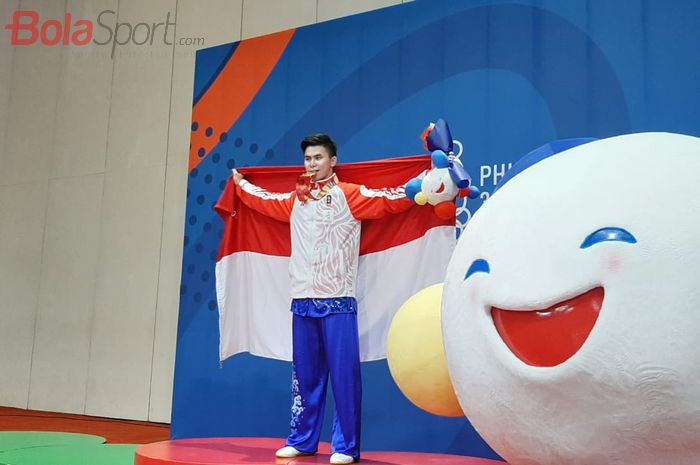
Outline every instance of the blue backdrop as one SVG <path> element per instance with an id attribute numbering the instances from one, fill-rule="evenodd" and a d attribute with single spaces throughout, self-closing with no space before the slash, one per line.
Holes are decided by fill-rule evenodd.
<path id="1" fill-rule="evenodd" d="M 218 363 L 218 322 L 213 271 L 223 224 L 212 209 L 233 166 L 301 164 L 298 141 L 309 133 L 328 132 L 339 142 L 341 163 L 423 153 L 419 135 L 428 122 L 442 116 L 449 122 L 454 136 L 465 144 L 464 162 L 480 189 L 489 193 L 510 164 L 536 147 L 554 139 L 588 136 L 599 138 L 630 132 L 669 131 L 700 136 L 700 3 L 693 1 L 630 0 L 623 2 L 592 2 L 580 0 L 480 1 L 425 0 L 298 29 L 252 101 L 231 127 L 209 132 L 204 121 L 193 121 L 193 133 L 206 130 L 219 141 L 213 148 L 200 150 L 198 163 L 189 176 L 180 311 L 172 419 L 173 438 L 238 435 L 283 437 L 288 434 L 291 364 L 242 354 Z M 367 450 L 411 450 L 497 457 L 481 440 L 466 419 L 445 419 L 422 412 L 404 398 L 391 378 L 385 361 L 364 363 L 363 448 Z M 194 96 L 195 103 L 204 97 L 241 44 L 237 43 L 204 50 L 197 54 Z M 668 180 L 649 180 L 655 188 L 664 187 Z M 323 440 L 328 440 L 331 421 L 328 414 Z M 479 199 L 468 204 L 472 212 L 482 203 Z"/>

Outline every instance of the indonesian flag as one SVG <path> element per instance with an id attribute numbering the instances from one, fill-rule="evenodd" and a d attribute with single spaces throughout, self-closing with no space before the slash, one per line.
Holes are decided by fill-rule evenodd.
<path id="1" fill-rule="evenodd" d="M 289 263 L 291 254 L 290 225 L 259 213 L 243 204 L 237 197 L 234 181 L 230 178 L 215 208 L 225 224 L 216 267 L 216 286 L 219 309 L 220 361 L 241 352 L 288 361 L 292 358 Z M 447 265 L 455 244 L 455 221 L 438 219 L 430 205 L 422 206 L 414 205 L 405 212 L 362 222 L 357 279 L 356 283 L 361 359 L 365 361 L 386 358 L 386 337 L 394 314 L 409 297 L 426 287 L 443 281 Z M 408 180 L 430 168 L 430 156 L 413 156 L 386 160 L 343 164 L 335 169 L 341 181 L 377 188 L 401 186 Z M 287 193 L 292 189 L 302 169 L 298 167 L 255 167 L 240 170 L 252 183 L 271 192 Z"/>

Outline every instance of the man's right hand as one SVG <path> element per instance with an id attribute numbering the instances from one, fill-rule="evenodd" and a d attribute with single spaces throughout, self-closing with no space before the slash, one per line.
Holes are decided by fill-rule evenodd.
<path id="1" fill-rule="evenodd" d="M 244 178 L 244 176 L 235 169 L 232 170 L 233 179 L 236 185 L 239 185 L 240 183 Z"/>

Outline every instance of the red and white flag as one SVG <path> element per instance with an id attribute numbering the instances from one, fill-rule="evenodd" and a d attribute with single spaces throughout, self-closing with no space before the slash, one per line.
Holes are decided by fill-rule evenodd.
<path id="1" fill-rule="evenodd" d="M 216 269 L 216 286 L 220 320 L 220 361 L 241 352 L 282 360 L 292 360 L 289 263 L 291 252 L 289 223 L 278 221 L 249 208 L 237 199 L 234 181 L 230 178 L 215 208 L 225 223 Z M 362 222 L 357 283 L 358 317 L 361 359 L 367 361 L 386 358 L 386 337 L 393 315 L 409 297 L 426 287 L 443 281 L 447 265 L 455 244 L 455 221 L 438 219 L 430 205 L 422 206 L 414 205 L 405 212 Z M 376 188 L 400 186 L 430 167 L 430 156 L 416 156 L 377 161 L 350 163 L 335 167 L 340 181 Z M 272 192 L 289 192 L 293 188 L 302 167 L 258 167 L 239 170 L 254 184 Z"/>

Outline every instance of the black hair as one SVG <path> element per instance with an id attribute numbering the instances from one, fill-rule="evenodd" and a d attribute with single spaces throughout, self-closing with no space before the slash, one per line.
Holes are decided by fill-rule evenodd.
<path id="1" fill-rule="evenodd" d="M 337 156 L 337 145 L 329 135 L 325 134 L 314 134 L 306 137 L 302 140 L 300 146 L 303 153 L 310 146 L 322 146 L 326 148 L 329 152 L 331 158 Z"/>

